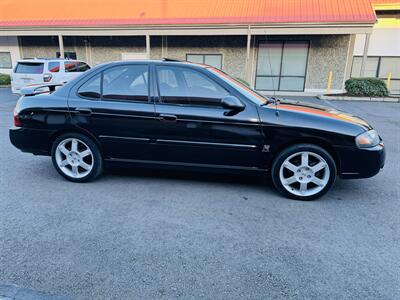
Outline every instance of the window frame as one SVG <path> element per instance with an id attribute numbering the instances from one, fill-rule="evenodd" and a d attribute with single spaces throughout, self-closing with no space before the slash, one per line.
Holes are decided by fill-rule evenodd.
<path id="1" fill-rule="evenodd" d="M 224 90 L 230 95 L 232 95 L 231 91 L 226 88 L 206 73 L 194 68 L 183 66 L 176 66 L 168 64 L 169 65 L 163 64 L 155 64 L 154 67 L 154 81 L 155 89 L 157 93 L 157 100 L 155 103 L 158 105 L 170 105 L 180 107 L 202 108 L 225 110 L 222 106 L 200 105 L 185 104 L 173 103 L 165 103 L 162 98 L 163 98 L 161 94 L 160 89 L 157 70 L 158 67 L 163 67 L 176 68 L 197 72 L 203 75 Z"/>
<path id="2" fill-rule="evenodd" d="M 221 60 L 221 66 L 220 70 L 223 70 L 223 54 L 221 53 L 186 53 L 186 61 L 188 62 L 192 62 L 188 60 L 188 55 L 197 55 L 202 56 L 202 64 L 206 65 L 205 60 L 205 56 L 220 56 Z M 211 66 L 211 67 L 212 67 L 219 69 L 213 66 Z"/>
<path id="3" fill-rule="evenodd" d="M 254 89 L 257 91 L 272 91 L 274 90 L 269 90 L 257 89 L 257 77 L 266 78 L 278 78 L 278 87 L 274 91 L 293 92 L 304 92 L 305 88 L 308 70 L 308 65 L 310 52 L 311 42 L 310 40 L 273 40 L 261 39 L 257 41 L 257 50 L 256 67 L 256 71 L 254 77 Z M 284 47 L 286 43 L 291 43 L 291 42 L 295 43 L 296 42 L 302 42 L 307 43 L 307 55 L 306 59 L 305 66 L 304 76 L 282 76 L 282 68 L 284 52 Z M 259 53 L 261 43 L 269 43 L 267 42 L 278 43 L 282 43 L 281 52 L 280 64 L 279 71 L 279 76 L 271 75 L 257 75 L 259 71 L 258 69 Z M 302 90 L 280 90 L 281 80 L 282 77 L 291 78 L 304 78 Z"/>
<path id="4" fill-rule="evenodd" d="M 76 95 L 80 98 L 92 101 L 114 102 L 133 103 L 138 103 L 147 104 L 152 102 L 151 99 L 151 71 L 150 64 L 144 63 L 131 64 L 127 63 L 129 64 L 124 64 L 107 67 L 106 69 L 102 69 L 101 71 L 97 72 L 91 76 L 76 88 Z M 132 100 L 114 99 L 104 99 L 103 96 L 103 84 L 104 72 L 105 72 L 111 69 L 119 67 L 123 67 L 126 66 L 130 67 L 135 66 L 147 66 L 148 77 L 147 88 L 148 93 L 147 98 L 148 96 L 148 101 L 136 101 Z M 83 96 L 79 94 L 79 89 L 90 80 L 99 75 L 100 73 L 100 97 L 98 98 L 92 98 Z"/>

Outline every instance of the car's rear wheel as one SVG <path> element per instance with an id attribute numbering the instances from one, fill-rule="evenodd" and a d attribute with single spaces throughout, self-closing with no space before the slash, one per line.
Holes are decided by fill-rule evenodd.
<path id="1" fill-rule="evenodd" d="M 76 182 L 87 182 L 93 180 L 101 174 L 103 164 L 101 154 L 96 144 L 90 139 L 84 135 L 76 133 L 67 133 L 69 134 L 64 134 L 57 138 L 53 144 L 51 153 L 53 163 L 56 169 L 62 176 L 71 181 Z"/>
<path id="2" fill-rule="evenodd" d="M 300 144 L 289 147 L 278 154 L 273 164 L 271 172 L 274 185 L 279 192 L 285 196 L 293 199 L 304 200 L 312 200 L 322 196 L 331 188 L 336 178 L 336 164 L 332 157 L 327 151 L 320 147 L 312 144 Z"/>

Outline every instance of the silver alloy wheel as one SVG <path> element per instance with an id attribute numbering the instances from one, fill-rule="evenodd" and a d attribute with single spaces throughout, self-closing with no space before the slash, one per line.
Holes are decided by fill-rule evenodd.
<path id="1" fill-rule="evenodd" d="M 293 154 L 284 160 L 280 168 L 279 175 L 281 183 L 286 190 L 291 193 L 298 196 L 313 196 L 325 188 L 329 181 L 330 175 L 330 170 L 328 165 L 324 158 L 313 152 L 304 151 Z"/>
<path id="2" fill-rule="evenodd" d="M 84 177 L 88 175 L 92 170 L 94 165 L 94 161 L 93 154 L 91 150 L 85 143 L 80 140 L 76 138 L 68 138 L 61 141 L 57 146 L 55 154 L 56 161 L 58 166 L 62 172 L 66 175 L 70 177 L 79 179 Z"/>

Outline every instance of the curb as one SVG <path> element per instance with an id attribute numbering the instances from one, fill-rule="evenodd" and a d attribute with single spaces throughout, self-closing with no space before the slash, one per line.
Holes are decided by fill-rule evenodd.
<path id="1" fill-rule="evenodd" d="M 343 95 L 334 96 L 318 95 L 317 98 L 321 100 L 330 100 L 349 101 L 359 101 L 378 102 L 400 102 L 400 98 L 396 97 L 363 97 L 341 96 Z"/>

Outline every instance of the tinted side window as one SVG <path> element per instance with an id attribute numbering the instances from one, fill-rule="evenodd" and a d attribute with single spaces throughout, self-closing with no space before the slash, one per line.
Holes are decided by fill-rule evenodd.
<path id="1" fill-rule="evenodd" d="M 148 65 L 127 65 L 125 66 L 120 66 L 111 68 L 103 72 L 103 99 L 108 100 L 137 101 L 147 102 L 149 99 L 148 76 Z"/>
<path id="2" fill-rule="evenodd" d="M 48 68 L 49 72 L 56 73 L 54 72 L 59 72 L 60 70 L 60 63 L 58 62 L 49 62 L 48 64 Z"/>
<path id="3" fill-rule="evenodd" d="M 101 96 L 101 74 L 99 74 L 89 80 L 81 86 L 78 90 L 78 94 L 83 97 L 95 99 L 99 99 Z"/>
<path id="4" fill-rule="evenodd" d="M 30 74 L 42 74 L 43 72 L 44 67 L 44 63 L 18 63 L 16 68 L 15 73 Z"/>
<path id="5" fill-rule="evenodd" d="M 179 67 L 159 66 L 157 69 L 157 76 L 162 103 L 183 104 L 197 106 L 210 106 L 219 107 L 223 97 L 229 95 L 227 91 L 214 81 L 203 74 L 195 70 Z"/>
<path id="6" fill-rule="evenodd" d="M 81 62 L 77 62 L 77 71 L 80 72 L 84 72 L 90 69 L 89 65 L 88 65 L 85 63 Z"/>
<path id="7" fill-rule="evenodd" d="M 66 72 L 78 72 L 77 63 L 76 61 L 66 61 L 65 63 L 64 61 L 65 71 Z"/>

